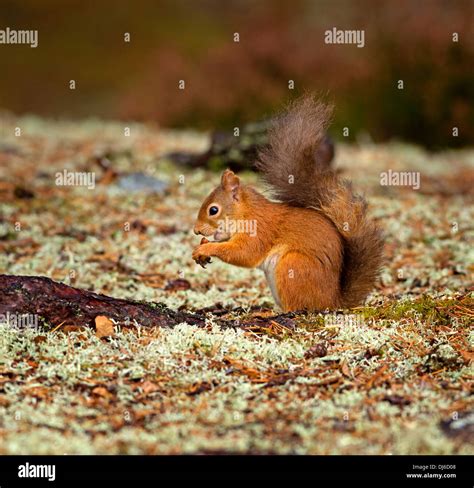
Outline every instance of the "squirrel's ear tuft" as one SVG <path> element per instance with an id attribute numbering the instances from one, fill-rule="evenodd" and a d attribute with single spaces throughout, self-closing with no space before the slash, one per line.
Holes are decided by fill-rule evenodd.
<path id="1" fill-rule="evenodd" d="M 233 196 L 236 197 L 240 184 L 240 179 L 236 174 L 227 168 L 222 175 L 221 180 L 221 184 L 222 188 L 226 191 L 232 192 Z"/>

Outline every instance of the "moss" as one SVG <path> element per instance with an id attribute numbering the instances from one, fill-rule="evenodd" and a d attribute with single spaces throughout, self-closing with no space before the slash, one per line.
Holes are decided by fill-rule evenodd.
<path id="1" fill-rule="evenodd" d="M 371 197 L 371 214 L 382 223 L 387 237 L 387 261 L 379 287 L 368 298 L 367 305 L 336 316 L 324 313 L 288 314 L 286 323 L 269 324 L 268 317 L 278 314 L 261 271 L 229 266 L 216 260 L 204 270 L 191 261 L 191 249 L 200 241 L 191 231 L 198 207 L 219 178 L 215 173 L 156 163 L 162 153 L 176 151 L 205 152 L 209 141 L 203 133 L 160 131 L 138 124 L 128 139 L 121 136 L 123 127 L 117 123 L 36 121 L 35 138 L 9 136 L 14 126 L 30 127 L 26 119 L 5 121 L 6 142 L 25 147 L 21 167 L 13 157 L 5 160 L 0 168 L 0 178 L 14 174 L 35 192 L 35 200 L 2 202 L 1 235 L 11 232 L 13 223 L 21 220 L 22 229 L 17 238 L 36 243 L 0 254 L 0 273 L 44 275 L 63 281 L 73 269 L 77 275 L 74 286 L 138 301 L 174 314 L 180 307 L 207 315 L 204 328 L 182 323 L 170 328 L 118 330 L 108 342 L 98 340 L 90 328 L 68 334 L 34 331 L 0 330 L 0 383 L 4 389 L 0 402 L 0 454 L 64 454 L 155 454 L 212 452 L 326 454 L 474 454 L 471 443 L 447 436 L 438 426 L 471 408 L 468 386 L 471 370 L 463 354 L 474 341 L 469 327 L 473 306 L 468 280 L 474 210 L 464 195 L 442 196 L 392 187 L 388 193 L 379 186 L 379 174 L 387 168 L 424 170 L 443 182 L 454 156 L 459 167 L 471 168 L 474 151 L 429 155 L 412 146 L 358 145 L 339 144 L 337 166 Z M 163 198 L 124 195 L 113 183 L 98 185 L 94 192 L 54 186 L 54 178 L 44 179 L 37 186 L 30 176 L 44 169 L 51 173 L 62 168 L 82 168 L 104 149 L 104 143 L 113 149 L 114 169 L 120 172 L 141 171 L 170 181 L 169 193 Z M 189 281 L 191 288 L 185 291 L 164 290 L 165 282 L 179 277 Z M 146 231 L 122 231 L 124 221 L 142 220 Z M 217 325 L 222 313 L 237 326 L 224 329 Z M 44 168 L 37 166 L 46 153 L 59 155 Z M 129 271 L 110 268 L 120 254 Z M 78 226 L 86 238 L 84 243 L 68 234 Z M 242 174 L 242 180 L 258 186 L 256 174 Z M 205 314 L 203 307 L 217 308 L 222 312 Z M 452 222 L 458 222 L 457 233 L 451 231 Z"/>
<path id="2" fill-rule="evenodd" d="M 458 304 L 460 300 L 452 299 L 439 300 L 428 296 L 422 296 L 414 300 L 406 300 L 399 302 L 389 303 L 384 306 L 374 307 L 367 307 L 355 313 L 361 313 L 367 321 L 374 320 L 389 320 L 398 321 L 405 318 L 412 318 L 420 320 L 428 324 L 450 325 L 453 320 L 453 315 L 451 312 L 452 307 Z M 474 300 L 468 300 L 468 306 L 474 306 Z M 468 319 L 461 316 L 460 320 L 464 322 Z"/>

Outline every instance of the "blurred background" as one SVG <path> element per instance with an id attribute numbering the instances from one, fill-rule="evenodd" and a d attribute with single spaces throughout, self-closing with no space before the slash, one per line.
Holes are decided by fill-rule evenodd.
<path id="1" fill-rule="evenodd" d="M 474 144 L 474 1 L 423 0 L 419 1 L 387 0 L 324 1 L 296 0 L 241 0 L 221 1 L 147 0 L 125 1 L 52 0 L 28 1 L 2 0 L 0 7 L 0 28 L 39 30 L 39 45 L 35 49 L 22 45 L 0 45 L 0 108 L 19 114 L 33 113 L 50 117 L 79 118 L 94 117 L 155 122 L 162 126 L 177 128 L 224 129 L 266 117 L 285 101 L 309 89 L 328 95 L 337 103 L 333 135 L 341 134 L 341 127 L 350 127 L 350 138 L 365 137 L 377 141 L 400 139 L 417 143 L 433 150 Z M 324 44 L 324 31 L 334 29 L 365 29 L 365 46 Z M 186 82 L 186 90 L 178 90 L 179 79 Z M 459 137 L 452 137 L 452 127 L 459 127 Z M 404 80 L 404 90 L 397 89 L 397 80 Z M 288 90 L 288 80 L 294 80 L 295 90 Z M 76 80 L 76 90 L 69 90 L 69 82 Z M 123 40 L 127 31 L 131 36 L 129 44 Z M 453 42 L 453 33 L 458 33 L 460 42 Z M 240 42 L 234 42 L 234 33 L 239 33 Z"/>

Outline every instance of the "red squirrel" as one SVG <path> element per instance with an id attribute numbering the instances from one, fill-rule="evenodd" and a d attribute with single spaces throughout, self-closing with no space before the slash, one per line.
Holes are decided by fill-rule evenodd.
<path id="1" fill-rule="evenodd" d="M 325 135 L 332 113 L 332 107 L 309 95 L 291 104 L 286 112 L 276 118 L 269 132 L 269 143 L 258 153 L 256 165 L 271 189 L 274 199 L 270 200 L 250 186 L 243 184 L 238 176 L 229 170 L 223 172 L 220 185 L 205 199 L 200 209 L 194 228 L 194 233 L 214 238 L 214 242 L 203 239 L 192 255 L 193 259 L 203 266 L 214 256 L 232 265 L 250 268 L 258 267 L 263 270 L 275 301 L 283 311 L 319 311 L 353 307 L 361 304 L 374 286 L 383 260 L 383 238 L 379 227 L 367 217 L 367 204 L 364 198 L 353 193 L 350 182 L 340 179 L 330 167 L 315 160 L 314 155 Z"/>

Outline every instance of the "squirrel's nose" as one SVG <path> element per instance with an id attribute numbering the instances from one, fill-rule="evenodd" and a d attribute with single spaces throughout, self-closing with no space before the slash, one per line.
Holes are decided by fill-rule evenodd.
<path id="1" fill-rule="evenodd" d="M 200 233 L 197 227 L 198 226 L 194 226 L 194 229 L 193 230 L 195 235 L 199 235 Z"/>

